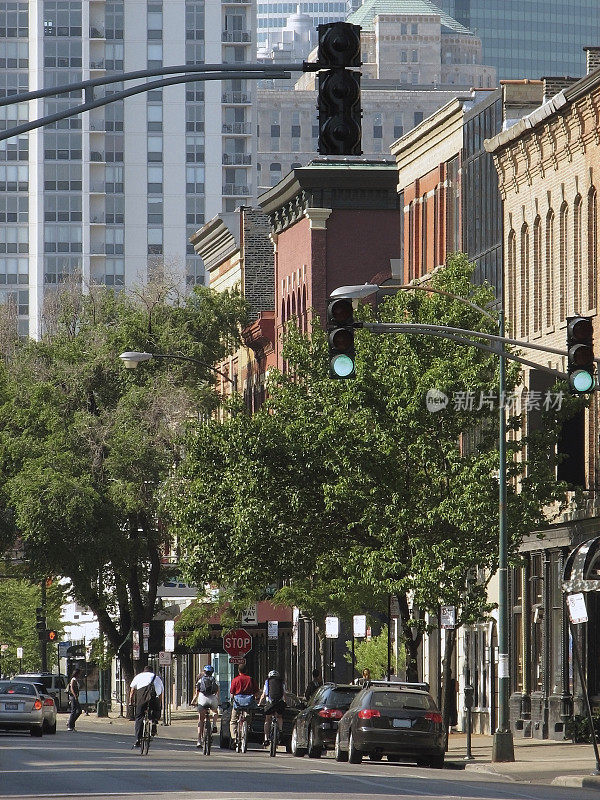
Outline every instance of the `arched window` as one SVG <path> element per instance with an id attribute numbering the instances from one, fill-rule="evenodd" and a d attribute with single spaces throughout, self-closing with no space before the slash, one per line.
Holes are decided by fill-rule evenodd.
<path id="1" fill-rule="evenodd" d="M 521 228 L 520 257 L 520 333 L 522 337 L 527 337 L 528 333 L 529 317 L 529 261 L 530 257 L 529 250 L 529 228 L 525 222 Z"/>
<path id="2" fill-rule="evenodd" d="M 542 243 L 541 220 L 539 216 L 536 216 L 533 228 L 533 331 L 536 333 L 541 331 L 542 305 Z"/>
<path id="3" fill-rule="evenodd" d="M 554 213 L 551 208 L 547 214 L 546 218 L 545 255 L 545 288 L 546 324 L 550 328 L 554 323 L 554 265 Z"/>
<path id="4" fill-rule="evenodd" d="M 422 197 L 421 220 L 421 257 L 420 274 L 424 276 L 427 272 L 427 200 L 427 196 L 425 193 Z"/>
<path id="5" fill-rule="evenodd" d="M 573 272 L 571 284 L 573 288 L 573 305 L 571 309 L 572 313 L 581 313 L 582 309 L 581 297 L 582 273 L 582 199 L 579 194 L 575 197 L 573 209 Z"/>
<path id="6" fill-rule="evenodd" d="M 597 209 L 597 193 L 593 186 L 588 192 L 587 203 L 587 259 L 588 309 L 597 309 L 598 253 L 598 232 Z"/>
<path id="7" fill-rule="evenodd" d="M 281 180 L 282 174 L 282 168 L 280 163 L 275 162 L 270 164 L 270 180 L 271 186 L 275 185 Z"/>
<path id="8" fill-rule="evenodd" d="M 408 213 L 408 280 L 409 282 L 413 280 L 415 276 L 414 263 L 414 226 L 415 222 L 414 207 L 414 201 L 409 204 Z"/>
<path id="9" fill-rule="evenodd" d="M 508 326 L 510 335 L 514 337 L 516 334 L 516 306 L 515 287 L 516 283 L 515 279 L 516 261 L 516 235 L 514 230 L 511 230 L 508 235 L 507 250 L 507 300 Z"/>
<path id="10" fill-rule="evenodd" d="M 565 321 L 567 313 L 567 280 L 568 258 L 568 210 L 566 202 L 563 202 L 560 209 L 559 222 L 559 321 Z"/>

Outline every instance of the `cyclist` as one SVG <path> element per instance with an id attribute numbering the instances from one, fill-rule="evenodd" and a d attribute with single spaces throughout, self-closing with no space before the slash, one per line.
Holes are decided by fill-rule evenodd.
<path id="1" fill-rule="evenodd" d="M 231 741 L 235 742 L 237 738 L 237 726 L 240 709 L 250 711 L 254 708 L 259 690 L 256 680 L 247 674 L 247 669 L 245 664 L 238 665 L 238 674 L 232 681 L 230 687 L 230 692 L 232 707 L 232 711 L 230 723 L 230 729 Z"/>
<path id="2" fill-rule="evenodd" d="M 264 746 L 269 746 L 269 735 L 273 713 L 276 715 L 278 727 L 280 732 L 282 731 L 283 721 L 282 715 L 286 705 L 286 687 L 284 682 L 277 670 L 270 670 L 259 701 L 259 705 L 265 700 Z"/>
<path id="3" fill-rule="evenodd" d="M 129 704 L 135 703 L 135 742 L 134 747 L 140 747 L 144 715 L 147 707 L 149 710 L 149 715 L 152 721 L 152 737 L 157 734 L 157 723 L 161 715 L 164 692 L 164 686 L 160 677 L 153 672 L 150 666 L 146 666 L 142 672 L 135 676 L 130 685 Z"/>
<path id="4" fill-rule="evenodd" d="M 197 747 L 201 747 L 204 733 L 204 724 L 210 724 L 210 709 L 216 714 L 213 719 L 212 732 L 216 732 L 216 724 L 218 717 L 219 687 L 214 674 L 214 668 L 210 665 L 206 665 L 203 669 L 203 673 L 198 676 L 195 695 L 192 699 L 192 705 L 197 702 L 198 706 L 198 734 Z"/>

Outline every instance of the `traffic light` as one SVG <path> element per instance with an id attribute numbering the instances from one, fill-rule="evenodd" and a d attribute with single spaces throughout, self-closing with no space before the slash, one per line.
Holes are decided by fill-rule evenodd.
<path id="1" fill-rule="evenodd" d="M 361 143 L 361 117 L 360 72 L 347 68 L 361 66 L 360 26 L 342 22 L 335 22 L 317 26 L 319 39 L 318 46 L 318 64 L 324 69 L 319 72 L 318 89 L 318 112 L 319 130 L 318 153 L 325 155 L 358 155 L 362 154 Z"/>
<path id="2" fill-rule="evenodd" d="M 596 383 L 595 378 L 595 365 L 593 347 L 593 329 L 592 318 L 579 316 L 567 317 L 567 338 L 569 389 L 573 395 L 582 395 L 594 391 Z"/>
<path id="3" fill-rule="evenodd" d="M 46 640 L 49 642 L 57 642 L 58 640 L 58 635 L 57 631 L 53 630 L 47 630 L 46 633 Z"/>
<path id="4" fill-rule="evenodd" d="M 37 607 L 36 610 L 36 629 L 40 638 L 44 638 L 46 633 L 46 620 L 45 611 L 43 607 Z"/>
<path id="5" fill-rule="evenodd" d="M 330 301 L 327 310 L 327 327 L 329 350 L 329 373 L 331 378 L 338 379 L 355 378 L 354 319 L 354 312 L 351 298 L 337 298 Z"/>

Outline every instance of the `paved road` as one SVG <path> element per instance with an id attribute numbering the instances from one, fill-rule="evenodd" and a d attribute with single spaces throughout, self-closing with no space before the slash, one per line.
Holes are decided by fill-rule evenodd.
<path id="1" fill-rule="evenodd" d="M 448 770 L 441 771 L 402 765 L 364 761 L 361 765 L 339 764 L 330 756 L 317 760 L 295 758 L 282 752 L 274 760 L 261 750 L 251 750 L 243 755 L 215 748 L 210 757 L 205 757 L 190 744 L 158 739 L 153 742 L 149 756 L 143 758 L 131 746 L 131 736 L 85 732 L 69 733 L 59 731 L 57 735 L 36 739 L 22 735 L 0 734 L 0 795 L 7 800 L 35 798 L 94 798 L 98 800 L 117 800 L 124 798 L 151 800 L 324 800 L 388 800 L 391 796 L 398 799 L 491 800 L 598 800 L 599 793 L 593 790 L 510 783 L 503 777 L 483 773 Z"/>

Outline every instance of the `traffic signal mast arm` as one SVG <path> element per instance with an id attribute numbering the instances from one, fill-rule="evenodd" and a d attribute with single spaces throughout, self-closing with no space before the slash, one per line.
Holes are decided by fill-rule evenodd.
<path id="1" fill-rule="evenodd" d="M 355 323 L 355 327 L 362 327 L 376 334 L 395 333 L 414 334 L 427 334 L 455 341 L 497 354 L 502 355 L 506 358 L 555 375 L 563 379 L 568 379 L 567 374 L 538 363 L 530 361 L 498 347 L 490 347 L 467 338 L 459 338 L 460 334 L 480 338 L 505 345 L 514 345 L 528 349 L 532 349 L 568 357 L 568 351 L 520 340 L 465 329 L 415 323 Z M 600 363 L 600 359 L 594 359 L 595 362 Z"/>

